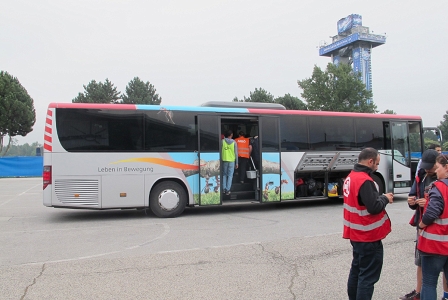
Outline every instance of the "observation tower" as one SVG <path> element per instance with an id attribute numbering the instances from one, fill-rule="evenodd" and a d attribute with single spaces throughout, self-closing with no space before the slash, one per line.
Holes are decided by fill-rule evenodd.
<path id="1" fill-rule="evenodd" d="M 362 26 L 362 16 L 357 14 L 353 14 L 341 19 L 337 23 L 338 34 L 332 37 L 332 43 L 328 45 L 326 43 L 319 45 L 319 55 L 331 57 L 334 64 L 338 65 L 339 63 L 350 64 L 355 72 L 359 72 L 362 81 L 365 85 L 367 90 L 372 90 L 371 54 L 372 52 L 372 48 L 385 44 L 387 36 L 370 33 L 369 27 Z"/>

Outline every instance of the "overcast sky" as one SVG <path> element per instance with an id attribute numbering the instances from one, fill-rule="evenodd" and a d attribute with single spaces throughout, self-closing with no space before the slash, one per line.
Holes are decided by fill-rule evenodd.
<path id="1" fill-rule="evenodd" d="M 318 56 L 318 45 L 331 42 L 330 36 L 337 35 L 337 21 L 351 14 L 361 14 L 363 24 L 376 34 L 386 34 L 387 43 L 372 50 L 373 99 L 380 111 L 391 109 L 400 114 L 421 115 L 425 126 L 438 126 L 448 108 L 448 54 L 444 52 L 448 50 L 448 0 L 418 1 L 394 1 L 274 0 L 239 1 L 195 0 L 70 0 L 2 1 L 0 12 L 0 69 L 18 78 L 34 100 L 37 120 L 33 131 L 25 137 L 17 137 L 19 144 L 36 142 L 42 143 L 47 105 L 51 102 L 70 102 L 92 80 L 104 82 L 107 77 L 122 93 L 130 80 L 137 76 L 142 80 L 152 83 L 161 97 L 163 105 L 197 105 L 209 101 L 231 101 L 235 97 L 242 98 L 257 88 L 263 88 L 275 97 L 290 94 L 303 99 L 296 81 L 311 77 L 314 64 L 325 69 L 331 58 Z"/>

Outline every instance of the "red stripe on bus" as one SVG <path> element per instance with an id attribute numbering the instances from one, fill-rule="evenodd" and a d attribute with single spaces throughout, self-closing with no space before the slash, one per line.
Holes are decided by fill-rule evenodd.
<path id="1" fill-rule="evenodd" d="M 123 110 L 135 110 L 137 109 L 135 104 L 117 104 L 97 103 L 50 103 L 48 108 L 62 108 L 83 109 L 102 109 Z"/>
<path id="2" fill-rule="evenodd" d="M 52 125 L 52 119 L 48 118 L 46 118 L 46 124 L 51 125 Z"/>
<path id="3" fill-rule="evenodd" d="M 47 116 L 50 116 L 51 118 L 52 114 L 52 110 L 48 109 L 47 112 Z"/>
<path id="4" fill-rule="evenodd" d="M 52 134 L 52 128 L 48 126 L 45 126 L 45 132 L 46 132 L 50 134 Z"/>
<path id="5" fill-rule="evenodd" d="M 44 144 L 44 149 L 51 152 L 52 150 L 52 146 L 50 145 Z"/>
<path id="6" fill-rule="evenodd" d="M 52 141 L 52 137 L 47 135 L 44 135 L 44 140 L 47 141 L 51 143 Z"/>
<path id="7" fill-rule="evenodd" d="M 344 117 L 357 117 L 370 118 L 393 119 L 402 119 L 421 120 L 421 117 L 417 116 L 402 115 L 386 114 L 359 113 L 353 112 L 344 112 L 322 111 L 316 111 L 294 110 L 283 110 L 261 109 L 256 109 L 248 108 L 249 113 L 259 114 L 263 115 L 267 114 L 272 115 L 300 115 L 309 116 Z"/>

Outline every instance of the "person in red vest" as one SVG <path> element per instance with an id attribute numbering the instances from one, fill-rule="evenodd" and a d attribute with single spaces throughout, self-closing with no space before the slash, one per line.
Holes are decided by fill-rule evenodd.
<path id="1" fill-rule="evenodd" d="M 418 248 L 421 252 L 422 268 L 422 288 L 420 300 L 432 300 L 437 298 L 437 284 L 440 271 L 444 271 L 445 277 L 448 272 L 448 156 L 441 154 L 436 157 L 436 168 L 437 180 L 432 184 L 428 194 L 429 201 L 427 201 L 422 218 L 418 225 L 419 229 L 423 229 L 420 234 L 418 241 Z"/>
<path id="2" fill-rule="evenodd" d="M 409 223 L 416 228 L 417 241 L 421 230 L 416 227 L 418 225 L 422 217 L 423 211 L 427 201 L 425 198 L 431 184 L 438 178 L 435 172 L 436 168 L 436 159 L 439 154 L 435 149 L 428 149 L 423 152 L 421 160 L 419 164 L 420 166 L 410 191 L 407 202 L 410 208 L 415 211 L 415 212 Z M 401 300 L 419 300 L 422 286 L 422 278 L 421 257 L 420 252 L 417 248 L 417 242 L 415 246 L 414 262 L 417 267 L 416 280 L 416 288 L 411 292 L 398 298 Z"/>
<path id="3" fill-rule="evenodd" d="M 377 150 L 373 148 L 365 148 L 360 153 L 358 157 L 358 162 L 345 180 L 343 185 L 344 205 L 344 219 L 343 238 L 349 239 L 352 246 L 353 257 L 347 285 L 347 291 L 349 300 L 367 300 L 371 299 L 374 291 L 374 285 L 380 278 L 383 262 L 383 248 L 382 241 L 391 231 L 391 222 L 385 210 L 386 205 L 393 202 L 393 193 L 379 195 L 378 186 L 374 181 L 371 176 L 378 168 L 380 161 L 380 156 Z"/>
<path id="4" fill-rule="evenodd" d="M 239 172 L 238 170 L 239 175 L 239 179 L 240 183 L 244 183 L 247 168 L 249 161 L 250 155 L 252 150 L 252 146 L 250 143 L 250 139 L 245 137 L 245 133 L 242 131 L 239 132 L 239 137 L 235 139 L 236 144 L 237 142 L 238 148 L 238 156 Z"/>

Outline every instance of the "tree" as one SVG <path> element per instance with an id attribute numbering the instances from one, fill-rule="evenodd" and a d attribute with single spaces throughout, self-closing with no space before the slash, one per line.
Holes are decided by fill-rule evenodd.
<path id="1" fill-rule="evenodd" d="M 445 144 L 444 142 L 442 146 L 441 144 L 442 148 L 442 151 L 447 151 L 448 149 L 448 142 L 445 142 Z"/>
<path id="2" fill-rule="evenodd" d="M 298 98 L 293 96 L 292 97 L 289 93 L 287 94 L 286 94 L 282 97 L 277 97 L 274 101 L 279 104 L 283 105 L 286 109 L 291 110 L 307 110 L 307 107 L 305 103 Z"/>
<path id="3" fill-rule="evenodd" d="M 78 93 L 78 96 L 71 101 L 74 103 L 119 103 L 120 95 L 121 93 L 117 91 L 116 87 L 106 78 L 105 83 L 100 82 L 98 83 L 93 79 L 87 86 L 83 85 L 84 89 L 84 93 Z"/>
<path id="4" fill-rule="evenodd" d="M 428 149 L 429 147 L 430 146 L 436 144 L 436 145 L 440 145 L 442 147 L 442 146 L 439 141 L 432 139 L 431 139 L 424 137 L 424 149 Z"/>
<path id="5" fill-rule="evenodd" d="M 138 78 L 140 77 L 134 77 L 128 84 L 126 87 L 126 94 L 123 94 L 121 103 L 128 104 L 144 104 L 159 105 L 163 99 L 157 94 L 156 95 L 156 90 L 152 84 L 148 81 L 145 83 Z"/>
<path id="6" fill-rule="evenodd" d="M 259 89 L 255 88 L 255 92 L 250 92 L 250 95 L 247 99 L 244 95 L 243 100 L 239 100 L 236 96 L 233 100 L 233 102 L 252 102 L 271 103 L 275 103 L 273 95 L 269 93 L 265 90 L 261 88 Z"/>
<path id="7" fill-rule="evenodd" d="M 368 100 L 372 98 L 372 92 L 367 90 L 359 77 L 359 74 L 353 72 L 351 66 L 344 64 L 335 65 L 329 62 L 324 73 L 319 67 L 315 66 L 311 77 L 298 82 L 299 87 L 303 90 L 301 96 L 306 100 L 307 104 L 308 110 L 327 111 L 362 112 L 371 113 L 375 113 L 377 108 L 375 104 L 371 103 L 369 105 Z"/>
<path id="8" fill-rule="evenodd" d="M 386 110 L 381 113 L 384 114 L 395 114 L 397 113 L 392 110 L 386 109 Z"/>
<path id="9" fill-rule="evenodd" d="M 10 150 L 8 152 L 6 156 L 36 156 L 36 148 L 41 148 L 43 144 L 40 144 L 37 142 L 32 143 L 31 145 L 27 143 L 26 143 L 22 145 L 17 145 L 17 141 L 16 139 L 12 139 Z"/>
<path id="10" fill-rule="evenodd" d="M 441 132 L 442 136 L 442 142 L 444 145 L 445 147 L 445 141 L 448 141 L 448 112 L 447 110 L 443 117 L 443 121 L 440 121 L 440 125 L 438 126 L 437 126 Z M 448 149 L 444 147 L 443 149 Z"/>
<path id="11" fill-rule="evenodd" d="M 0 75 L 0 155 L 5 156 L 11 145 L 12 138 L 18 135 L 25 136 L 31 131 L 36 119 L 33 99 L 30 96 L 25 88 L 20 84 L 19 80 L 8 73 L 1 70 Z M 4 142 L 4 138 L 8 135 L 9 138 L 7 146 L 5 150 L 3 150 Z"/>

